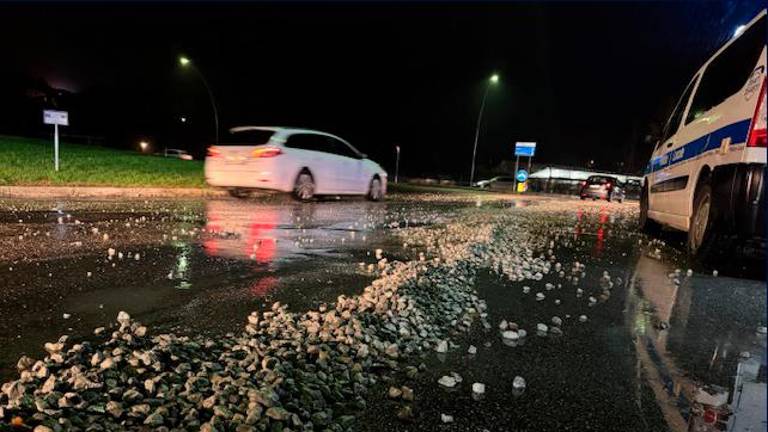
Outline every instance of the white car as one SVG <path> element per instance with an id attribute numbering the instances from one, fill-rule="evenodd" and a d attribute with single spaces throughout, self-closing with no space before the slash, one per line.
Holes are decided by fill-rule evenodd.
<path id="1" fill-rule="evenodd" d="M 243 126 L 230 129 L 229 135 L 218 145 L 209 147 L 205 161 L 205 176 L 208 184 L 229 189 L 234 196 L 244 189 L 266 189 L 293 193 L 297 199 L 307 201 L 318 195 L 363 195 L 376 202 L 385 196 L 387 185 L 387 173 L 377 164 L 339 137 L 315 130 L 274 127 Z"/>
<path id="2" fill-rule="evenodd" d="M 498 176 L 493 178 L 476 182 L 474 186 L 482 189 L 505 190 L 514 190 L 515 184 L 516 183 L 514 177 L 506 176 Z"/>
<path id="3" fill-rule="evenodd" d="M 175 158 L 185 160 L 193 160 L 193 157 L 187 151 L 179 149 L 165 149 L 163 153 L 157 154 L 166 157 Z"/>
<path id="4" fill-rule="evenodd" d="M 670 116 L 648 164 L 642 185 L 640 224 L 650 231 L 660 224 L 687 232 L 689 252 L 694 255 L 705 254 L 716 234 L 740 240 L 739 244 L 755 241 L 764 245 L 764 206 L 766 159 L 766 11 L 764 10 L 703 64 L 691 80 Z"/>

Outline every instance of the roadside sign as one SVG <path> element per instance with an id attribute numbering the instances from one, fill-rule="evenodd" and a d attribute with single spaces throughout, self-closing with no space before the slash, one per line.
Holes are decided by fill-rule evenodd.
<path id="1" fill-rule="evenodd" d="M 526 182 L 526 181 L 528 178 L 528 173 L 526 170 L 522 169 L 521 169 L 516 173 L 516 178 L 518 182 Z"/>
<path id="2" fill-rule="evenodd" d="M 54 163 L 55 171 L 59 171 L 59 126 L 68 126 L 68 112 L 64 111 L 50 110 L 43 110 L 43 120 L 44 124 L 50 124 L 54 125 Z"/>
<path id="3" fill-rule="evenodd" d="M 44 124 L 60 125 L 64 126 L 68 126 L 68 112 L 64 111 L 48 110 L 44 110 L 43 114 L 43 118 Z"/>
<path id="4" fill-rule="evenodd" d="M 516 142 L 515 149 L 515 156 L 522 156 L 533 157 L 535 153 L 536 146 L 536 142 Z"/>

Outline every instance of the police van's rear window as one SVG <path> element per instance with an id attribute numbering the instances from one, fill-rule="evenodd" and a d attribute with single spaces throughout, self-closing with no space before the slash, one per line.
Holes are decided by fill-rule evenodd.
<path id="1" fill-rule="evenodd" d="M 766 43 L 766 16 L 763 17 L 753 25 L 724 51 L 719 54 L 706 68 L 694 98 L 686 120 L 686 124 L 701 116 L 713 107 L 718 105 L 742 88 L 750 76 Z"/>

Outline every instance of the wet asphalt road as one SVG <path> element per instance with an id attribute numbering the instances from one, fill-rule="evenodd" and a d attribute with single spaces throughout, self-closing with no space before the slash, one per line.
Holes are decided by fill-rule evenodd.
<path id="1" fill-rule="evenodd" d="M 556 315 L 563 318 L 565 335 L 559 338 L 530 336 L 523 346 L 504 346 L 495 327 L 487 331 L 478 325 L 468 334 L 456 335 L 457 348 L 444 355 L 430 353 L 421 359 L 427 371 L 414 380 L 395 375 L 393 382 L 415 388 L 414 422 L 402 423 L 395 417 L 399 403 L 385 399 L 387 383 L 372 392 L 369 408 L 360 415 L 360 430 L 537 430 L 685 431 L 689 422 L 698 422 L 696 396 L 702 385 L 718 386 L 738 411 L 730 420 L 732 431 L 753 423 L 764 431 L 766 340 L 756 329 L 767 324 L 765 281 L 738 277 L 739 269 L 712 277 L 712 267 L 688 261 L 680 251 L 680 239 L 673 234 L 653 244 L 636 232 L 631 204 L 584 203 L 562 197 L 489 199 L 485 196 L 396 196 L 383 203 L 348 200 L 301 204 L 277 197 L 254 200 L 171 201 L 0 201 L 0 381 L 12 378 L 19 355 L 42 356 L 42 344 L 63 334 L 86 339 L 94 327 L 110 325 L 120 309 L 160 331 L 218 334 L 240 331 L 248 313 L 279 301 L 298 311 L 312 308 L 341 294 L 358 294 L 374 276 L 357 263 L 371 262 L 374 249 L 383 248 L 390 259 L 412 259 L 393 234 L 399 229 L 457 221 L 463 213 L 482 205 L 506 211 L 554 200 L 564 201 L 563 211 L 551 215 L 569 241 L 559 245 L 556 254 L 563 264 L 578 261 L 587 265 L 585 286 L 596 286 L 604 270 L 622 279 L 602 305 L 593 309 L 573 295 L 574 288 L 552 291 L 562 303 L 538 302 L 520 291 L 532 282 L 510 282 L 489 273 L 477 282 L 478 295 L 488 302 L 491 323 L 507 319 L 530 329 Z M 465 378 L 459 389 L 449 393 L 435 384 L 438 378 L 453 371 Z M 472 400 L 469 386 L 474 382 L 486 383 L 488 395 L 481 401 Z M 529 386 L 522 395 L 513 395 L 510 384 L 516 374 L 525 377 Z M 452 414 L 455 423 L 442 424 L 440 414 Z M 551 274 L 537 284 L 563 282 Z M 479 349 L 476 355 L 466 354 L 470 343 Z M 668 275 L 682 268 L 678 283 Z M 583 313 L 590 318 L 583 325 L 575 319 Z M 690 278 L 684 275 L 689 266 L 697 271 Z"/>

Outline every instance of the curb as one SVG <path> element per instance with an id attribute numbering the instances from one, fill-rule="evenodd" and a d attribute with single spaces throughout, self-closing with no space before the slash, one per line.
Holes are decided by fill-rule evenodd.
<path id="1" fill-rule="evenodd" d="M 46 186 L 0 186 L 0 198 L 114 198 L 118 197 L 127 198 L 170 198 L 174 197 L 183 198 L 220 197 L 229 196 L 225 190 L 196 188 L 126 187 Z"/>

